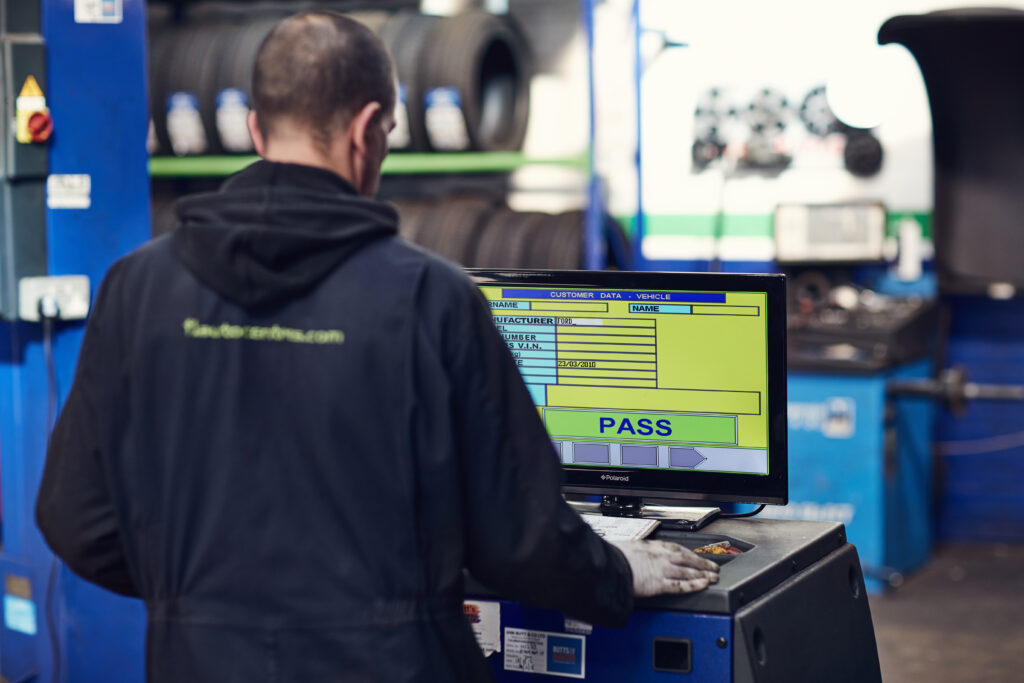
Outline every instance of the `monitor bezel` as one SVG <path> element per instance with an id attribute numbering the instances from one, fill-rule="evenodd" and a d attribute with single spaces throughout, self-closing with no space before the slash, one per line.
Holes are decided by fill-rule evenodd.
<path id="1" fill-rule="evenodd" d="M 653 499 L 684 500 L 702 504 L 710 502 L 784 504 L 788 502 L 787 407 L 786 386 L 786 279 L 784 274 L 697 273 L 645 271 L 526 270 L 469 268 L 467 272 L 477 286 L 527 286 L 540 287 L 561 286 L 578 288 L 731 292 L 762 292 L 766 293 L 768 377 L 769 475 L 757 475 L 688 471 L 650 470 L 626 467 L 578 466 L 562 463 L 564 473 L 563 492 L 596 495 L 636 496 Z M 625 477 L 625 481 L 611 483 L 609 476 Z"/>

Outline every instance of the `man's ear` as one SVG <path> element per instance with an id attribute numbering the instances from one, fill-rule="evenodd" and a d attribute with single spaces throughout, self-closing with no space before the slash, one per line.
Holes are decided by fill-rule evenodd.
<path id="1" fill-rule="evenodd" d="M 382 109 L 381 103 L 373 101 L 368 103 L 360 110 L 355 115 L 350 124 L 351 137 L 352 143 L 357 151 L 365 155 L 369 144 L 371 144 L 370 135 L 374 124 Z"/>
<path id="2" fill-rule="evenodd" d="M 260 156 L 264 156 L 266 147 L 265 140 L 259 127 L 257 114 L 254 110 L 250 110 L 247 119 L 247 127 L 251 137 L 256 153 Z"/>

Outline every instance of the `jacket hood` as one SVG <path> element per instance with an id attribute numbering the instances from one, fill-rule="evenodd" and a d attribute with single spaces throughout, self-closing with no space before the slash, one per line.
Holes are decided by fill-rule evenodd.
<path id="1" fill-rule="evenodd" d="M 360 196 L 351 184 L 328 170 L 307 166 L 259 161 L 228 179 L 218 192 L 202 194 L 180 200 L 175 208 L 181 225 L 172 234 L 174 252 L 197 278 L 220 295 L 248 309 L 277 306 L 312 289 L 349 256 L 372 242 L 397 234 L 398 213 L 387 204 Z"/>

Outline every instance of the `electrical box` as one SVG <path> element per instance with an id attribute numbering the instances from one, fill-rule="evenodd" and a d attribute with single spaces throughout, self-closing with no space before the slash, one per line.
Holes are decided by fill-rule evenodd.
<path id="1" fill-rule="evenodd" d="M 53 129 L 46 103 L 47 77 L 44 40 L 40 34 L 39 12 L 24 11 L 27 3 L 3 3 L 0 13 L 0 80 L 0 109 L 5 120 L 14 124 L 6 126 L 0 135 L 0 318 L 17 320 L 19 307 L 18 294 L 19 282 L 23 277 L 41 276 L 47 274 L 46 205 L 46 179 L 48 172 L 48 141 Z"/>

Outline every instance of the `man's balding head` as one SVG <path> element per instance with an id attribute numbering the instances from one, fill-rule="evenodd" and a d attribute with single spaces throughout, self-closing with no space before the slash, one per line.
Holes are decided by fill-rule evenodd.
<path id="1" fill-rule="evenodd" d="M 378 38 L 360 23 L 331 12 L 310 12 L 286 19 L 271 31 L 260 47 L 253 74 L 253 110 L 249 116 L 248 125 L 257 152 L 270 161 L 308 165 L 327 169 L 346 179 L 362 194 L 372 196 L 378 188 L 381 166 L 388 150 L 387 133 L 394 127 L 395 85 L 394 70 L 388 53 Z"/>
<path id="2" fill-rule="evenodd" d="M 269 33 L 259 50 L 253 74 L 253 107 L 257 116 L 260 131 L 265 139 L 272 139 L 277 126 L 282 124 L 308 129 L 319 146 L 326 147 L 368 103 L 378 102 L 384 115 L 392 115 L 395 103 L 395 77 L 390 57 L 380 40 L 362 24 L 339 14 L 328 12 L 309 12 L 285 19 Z"/>

